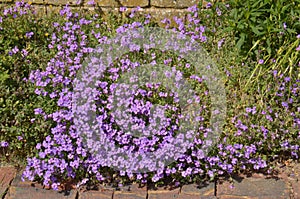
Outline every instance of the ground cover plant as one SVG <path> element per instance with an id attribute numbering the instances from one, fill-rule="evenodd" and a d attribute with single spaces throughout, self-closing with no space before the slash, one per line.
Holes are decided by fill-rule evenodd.
<path id="1" fill-rule="evenodd" d="M 131 150 L 138 153 L 152 152 L 161 148 L 167 143 L 169 138 L 174 138 L 180 124 L 177 119 L 182 115 L 176 99 L 178 93 L 168 89 L 162 84 L 151 82 L 142 86 L 132 93 L 134 97 L 121 102 L 128 105 L 127 112 L 131 115 L 130 122 L 143 129 L 152 125 L 153 121 L 149 119 L 150 109 L 155 103 L 164 107 L 165 114 L 157 113 L 161 121 L 160 131 L 155 132 L 151 137 L 139 137 L 129 136 L 116 126 L 115 119 L 119 116 L 112 113 L 113 105 L 111 95 L 116 90 L 115 83 L 123 74 L 139 67 L 143 64 L 149 64 L 154 67 L 159 64 L 171 67 L 173 72 L 168 76 L 178 80 L 185 79 L 190 82 L 197 94 L 190 102 L 198 104 L 200 113 L 198 134 L 189 150 L 174 162 L 166 167 L 144 173 L 138 173 L 131 169 L 124 171 L 117 171 L 107 165 L 104 159 L 98 159 L 84 147 L 83 140 L 74 124 L 74 112 L 72 112 L 72 102 L 75 77 L 83 66 L 83 62 L 99 44 L 105 44 L 109 38 L 126 31 L 140 28 L 157 26 L 150 16 L 138 14 L 136 9 L 128 13 L 125 8 L 105 19 L 97 12 L 72 11 L 68 6 L 61 9 L 59 14 L 45 17 L 41 21 L 32 7 L 24 2 L 18 2 L 13 7 L 1 9 L 0 20 L 0 66 L 1 96 L 0 100 L 1 124 L 0 138 L 2 159 L 13 161 L 13 156 L 26 157 L 26 166 L 23 177 L 32 180 L 39 180 L 45 185 L 57 189 L 68 181 L 72 181 L 78 185 L 99 183 L 107 183 L 117 185 L 131 182 L 163 184 L 166 180 L 178 186 L 183 183 L 213 180 L 222 175 L 251 171 L 272 172 L 277 161 L 288 159 L 299 159 L 300 115 L 299 85 L 300 81 L 300 52 L 299 3 L 281 0 L 274 4 L 273 1 L 237 1 L 214 2 L 204 5 L 200 3 L 190 8 L 186 23 L 180 18 L 175 18 L 176 26 L 172 26 L 169 19 L 162 20 L 165 29 L 172 29 L 189 36 L 203 46 L 224 73 L 223 81 L 226 87 L 228 111 L 225 126 L 217 145 L 205 156 L 201 150 L 205 137 L 209 132 L 210 102 L 209 91 L 201 76 L 195 75 L 195 67 L 186 60 L 174 53 L 151 48 L 135 49 L 119 58 L 104 70 L 104 75 L 99 80 L 95 98 L 97 113 L 97 120 L 112 142 L 124 150 Z M 123 164 L 134 159 L 120 159 L 116 163 Z"/>
<path id="2" fill-rule="evenodd" d="M 15 161 L 19 159 L 10 159 L 15 156 L 20 157 L 25 157 L 29 154 L 31 154 L 38 140 L 42 141 L 48 133 L 51 128 L 51 123 L 38 119 L 33 123 L 34 108 L 42 107 L 46 102 L 41 98 L 34 95 L 34 86 L 26 81 L 31 71 L 39 68 L 46 63 L 51 56 L 51 54 L 47 48 L 47 37 L 52 28 L 47 25 L 51 22 L 43 21 L 36 17 L 34 9 L 30 7 L 30 5 L 19 2 L 12 8 L 8 9 L 1 7 L 0 28 L 0 67 L 1 95 L 0 99 L 1 125 L 1 161 Z M 16 164 L 23 162 L 17 162 Z"/>

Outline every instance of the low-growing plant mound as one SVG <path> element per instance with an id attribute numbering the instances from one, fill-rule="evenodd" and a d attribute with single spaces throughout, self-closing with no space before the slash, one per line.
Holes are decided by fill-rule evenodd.
<path id="1" fill-rule="evenodd" d="M 0 136 L 2 153 L 28 155 L 27 165 L 22 177 L 32 180 L 38 180 L 56 190 L 62 183 L 70 180 L 79 184 L 108 183 L 116 184 L 132 182 L 160 184 L 167 180 L 176 184 L 212 180 L 221 175 L 230 175 L 235 172 L 252 171 L 263 171 L 272 172 L 274 161 L 286 158 L 299 159 L 300 113 L 299 90 L 300 86 L 298 53 L 300 49 L 297 25 L 289 24 L 292 29 L 282 43 L 269 45 L 268 36 L 260 34 L 261 20 L 252 23 L 237 20 L 237 24 L 250 24 L 250 28 L 257 36 L 244 35 L 241 28 L 232 23 L 237 19 L 236 13 L 241 7 L 241 2 L 230 2 L 226 4 L 220 2 L 206 4 L 206 10 L 200 10 L 202 5 L 190 7 L 186 23 L 181 19 L 175 17 L 176 27 L 171 27 L 168 19 L 163 20 L 166 26 L 165 30 L 177 32 L 182 38 L 186 37 L 205 48 L 218 65 L 218 70 L 223 71 L 225 76 L 220 79 L 225 85 L 227 97 L 227 113 L 226 122 L 216 144 L 211 147 L 208 153 L 204 153 L 202 149 L 211 132 L 211 121 L 214 95 L 206 81 L 206 77 L 196 73 L 197 66 L 170 50 L 156 49 L 149 45 L 139 46 L 132 42 L 135 35 L 119 38 L 120 46 L 126 46 L 131 50 L 116 59 L 101 60 L 101 57 L 90 56 L 101 52 L 98 45 L 115 46 L 110 42 L 127 31 L 156 26 L 149 15 L 139 16 L 136 9 L 129 13 L 129 17 L 124 18 L 126 8 L 121 8 L 119 13 L 108 22 L 96 13 L 73 12 L 69 6 L 62 8 L 59 15 L 48 17 L 46 24 L 31 13 L 32 7 L 22 1 L 13 7 L 4 9 L 0 15 L 0 41 L 4 47 L 0 47 L 1 93 L 1 113 L 6 116 L 1 118 L 1 132 Z M 120 156 L 105 148 L 105 139 L 98 148 L 107 151 L 107 156 L 97 156 L 88 146 L 98 147 L 87 141 L 92 131 L 101 133 L 108 143 L 117 146 L 121 152 L 139 154 L 143 157 L 160 150 L 165 155 L 175 146 L 170 144 L 180 133 L 183 116 L 190 116 L 195 113 L 185 113 L 184 110 L 191 110 L 196 107 L 198 114 L 195 119 L 196 134 L 185 152 L 168 165 L 158 161 L 156 167 L 148 168 L 153 163 L 135 159 L 130 156 Z M 131 75 L 128 79 L 133 83 L 143 75 L 133 73 L 146 64 L 154 76 L 160 76 L 172 80 L 177 90 L 164 84 L 168 81 L 137 84 L 134 90 L 124 84 L 118 84 L 118 80 Z M 95 130 L 77 118 L 89 110 L 95 113 Z M 186 81 L 194 91 L 191 98 L 184 100 L 186 107 L 180 104 L 179 93 L 189 94 L 188 90 L 178 89 Z M 78 95 L 81 80 L 88 85 L 94 84 L 92 76 L 98 73 L 100 74 L 93 88 Z M 78 76 L 88 64 L 100 66 L 87 72 L 90 76 Z M 93 104 L 92 108 L 83 104 L 74 106 L 74 100 L 82 98 Z M 12 34 L 8 28 L 13 20 L 19 32 Z M 272 9 L 261 3 L 253 5 L 256 9 Z M 188 52 L 190 46 L 178 49 L 178 46 L 171 46 L 180 52 Z M 158 66 L 164 66 L 170 69 L 169 74 L 159 70 Z M 261 19 L 260 12 L 248 13 Z M 270 52 L 269 47 L 279 49 L 276 53 Z M 291 58 L 280 54 L 282 48 Z M 131 134 L 132 130 L 143 133 L 138 135 Z M 261 41 L 262 46 L 256 51 L 257 44 Z M 289 9 L 293 10 L 295 5 L 289 4 Z M 122 111 L 117 111 L 116 107 L 123 107 Z M 132 162 L 136 162 L 136 167 L 132 168 Z M 88 114 L 85 121 L 91 121 Z M 296 14 L 295 23 L 300 19 Z M 211 66 L 205 65 L 208 71 Z M 152 111 L 155 106 L 160 108 Z M 178 144 L 181 138 L 177 137 Z"/>

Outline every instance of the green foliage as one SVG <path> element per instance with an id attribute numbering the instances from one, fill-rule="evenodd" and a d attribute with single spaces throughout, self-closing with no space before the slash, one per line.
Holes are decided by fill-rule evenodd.
<path id="1" fill-rule="evenodd" d="M 206 27 L 207 42 L 202 44 L 205 48 L 216 61 L 219 67 L 227 76 L 224 80 L 227 91 L 228 116 L 224 134 L 229 144 L 240 143 L 247 145 L 264 140 L 264 134 L 251 132 L 252 140 L 248 139 L 250 134 L 243 137 L 235 137 L 236 128 L 231 121 L 234 117 L 243 113 L 246 107 L 255 105 L 259 111 L 272 107 L 278 114 L 282 109 L 280 102 L 290 101 L 289 84 L 283 98 L 276 96 L 276 92 L 280 89 L 280 81 L 272 76 L 272 71 L 276 70 L 279 74 L 288 74 L 294 82 L 300 78 L 300 58 L 299 53 L 296 49 L 300 44 L 300 39 L 296 37 L 300 32 L 300 0 L 291 1 L 285 0 L 231 0 L 225 3 L 218 1 L 212 3 L 211 7 L 199 12 L 201 23 L 194 26 L 187 26 L 191 31 L 201 24 Z M 53 112 L 57 107 L 55 100 L 45 97 L 38 97 L 35 93 L 35 87 L 23 78 L 28 79 L 30 71 L 38 69 L 45 69 L 47 63 L 55 54 L 57 50 L 48 48 L 49 38 L 54 31 L 52 23 L 57 22 L 63 24 L 65 19 L 58 15 L 54 14 L 40 18 L 30 14 L 16 17 L 12 16 L 4 17 L 0 14 L 3 18 L 0 31 L 0 141 L 6 141 L 10 144 L 8 148 L 1 148 L 0 155 L 5 155 L 8 161 L 23 160 L 34 153 L 36 144 L 42 142 L 46 136 L 50 134 L 52 123 L 34 115 L 34 108 L 42 108 L 47 112 Z M 115 29 L 124 24 L 130 24 L 138 18 L 131 19 L 124 13 L 101 15 L 89 26 L 85 26 L 83 31 L 88 37 L 90 47 L 97 47 L 98 41 L 93 34 L 99 33 L 108 37 L 115 35 Z M 276 121 L 270 122 L 260 114 L 241 118 L 246 125 L 256 124 L 264 126 L 274 132 L 283 126 L 289 130 L 290 134 L 284 136 L 292 143 L 297 144 L 297 130 L 290 128 L 293 117 L 287 113 L 282 113 Z M 274 141 L 273 137 L 269 137 L 259 150 L 265 159 L 272 158 L 282 153 L 280 142 L 285 141 L 280 138 Z M 174 56 L 168 52 L 150 51 L 156 55 L 155 62 L 160 63 L 168 57 L 173 57 L 172 65 L 184 70 L 184 75 L 188 76 L 192 74 L 193 67 L 186 69 L 184 60 L 176 60 Z M 131 55 L 131 59 L 151 63 L 152 59 L 149 53 L 148 57 L 141 54 Z M 299 99 L 294 97 L 290 108 L 290 112 L 298 113 Z M 203 86 L 195 86 L 195 90 L 205 98 L 203 93 L 207 88 Z M 58 38 L 63 37 L 63 32 L 55 32 Z M 82 12 L 88 20 L 94 16 Z M 31 39 L 25 35 L 30 32 L 34 32 Z M 139 21 L 144 22 L 146 18 L 140 17 Z M 22 50 L 26 50 L 29 54 L 25 56 Z M 257 63 L 260 59 L 264 60 L 263 64 Z M 158 25 L 150 21 L 152 27 Z M 205 117 L 209 117 L 209 113 L 203 113 Z M 16 48 L 20 51 L 12 53 Z M 32 118 L 36 118 L 35 122 L 31 122 Z M 282 136 L 279 132 L 276 136 Z M 165 103 L 163 100 L 158 103 Z M 98 28 L 94 27 L 99 24 Z"/>
<path id="2" fill-rule="evenodd" d="M 230 8 L 230 13 L 227 19 L 226 19 L 228 26 L 225 31 L 233 32 L 237 48 L 242 56 L 244 56 L 245 60 L 249 57 L 253 60 L 258 60 L 263 59 L 266 63 L 263 65 L 258 65 L 254 66 L 250 78 L 246 85 L 247 86 L 261 78 L 263 74 L 270 70 L 277 70 L 281 73 L 287 74 L 291 77 L 293 72 L 294 73 L 300 72 L 297 69 L 299 58 L 298 54 L 295 50 L 299 42 L 296 37 L 300 32 L 300 1 L 298 0 L 293 1 L 285 0 L 250 0 L 246 1 L 240 0 L 229 0 Z M 271 63 L 276 59 L 276 65 Z M 254 75 L 256 76 L 256 80 L 252 80 Z"/>
<path id="3" fill-rule="evenodd" d="M 42 97 L 35 94 L 36 87 L 28 80 L 30 72 L 39 69 L 44 70 L 48 62 L 57 52 L 57 48 L 48 48 L 53 32 L 59 38 L 63 37 L 63 32 L 56 32 L 53 23 L 56 22 L 62 25 L 66 22 L 66 19 L 57 13 L 49 13 L 43 16 L 36 15 L 30 9 L 18 7 L 18 10 L 23 9 L 28 9 L 26 14 L 21 15 L 18 11 L 14 14 L 4 14 L 4 10 L 9 7 L 0 7 L 0 92 L 0 142 L 3 141 L 10 143 L 8 147 L 2 147 L 0 151 L 0 161 L 4 160 L 8 162 L 17 164 L 24 163 L 27 157 L 35 153 L 35 147 L 37 143 L 41 143 L 44 139 L 49 134 L 54 123 L 43 119 L 42 116 L 34 114 L 34 108 L 42 108 L 47 114 L 57 107 L 55 100 L 48 97 Z M 95 19 L 91 25 L 85 27 L 84 31 L 89 40 L 89 47 L 96 47 L 99 41 L 93 36 L 92 31 L 97 24 L 99 25 L 94 34 L 98 33 L 109 37 L 115 34 L 115 29 L 121 25 L 133 22 L 134 19 L 128 17 L 129 14 L 121 13 L 114 14 L 110 13 L 104 15 L 97 9 L 93 12 L 81 9 L 77 12 L 80 16 L 84 15 L 86 19 Z M 136 17 L 142 22 L 146 21 L 144 16 Z M 154 26 L 157 24 L 149 22 Z M 106 23 L 102 23 L 105 19 Z M 34 122 L 31 120 L 35 118 Z"/>
<path id="4" fill-rule="evenodd" d="M 29 76 L 30 71 L 36 69 L 45 67 L 47 60 L 50 56 L 50 52 L 47 48 L 48 42 L 48 36 L 51 31 L 50 23 L 41 19 L 36 18 L 33 14 L 29 14 L 15 17 L 10 15 L 4 16 L 0 14 L 3 20 L 0 31 L 0 116 L 0 140 L 8 142 L 9 146 L 0 152 L 3 159 L 5 156 L 7 161 L 21 163 L 33 150 L 37 142 L 42 141 L 49 131 L 51 126 L 50 122 L 44 122 L 42 118 L 36 118 L 35 123 L 30 120 L 35 117 L 34 113 L 34 109 L 38 107 L 44 107 L 46 104 L 49 105 L 49 101 L 43 100 L 35 95 L 33 86 L 29 81 L 25 81 Z M 26 34 L 30 32 L 34 33 L 30 39 Z"/>
<path id="5" fill-rule="evenodd" d="M 294 1 L 282 0 L 250 0 L 246 1 L 238 0 L 233 0 L 229 2 L 231 8 L 229 20 L 229 30 L 235 31 L 234 32 L 237 48 L 242 51 L 240 52 L 245 55 L 253 51 L 257 55 L 266 53 L 273 57 L 285 42 L 290 39 L 295 40 L 295 36 L 300 30 L 300 21 L 299 23 L 300 11 L 299 7 L 300 1 L 298 0 Z"/>

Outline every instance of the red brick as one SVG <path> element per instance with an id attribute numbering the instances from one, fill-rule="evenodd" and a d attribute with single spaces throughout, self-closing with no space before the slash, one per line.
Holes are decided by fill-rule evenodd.
<path id="1" fill-rule="evenodd" d="M 291 189 L 292 193 L 291 194 L 293 195 L 295 199 L 299 199 L 300 197 L 300 181 L 298 180 L 290 180 L 290 182 L 292 190 Z"/>
<path id="2" fill-rule="evenodd" d="M 45 199 L 54 199 L 52 198 L 59 199 L 75 199 L 77 194 L 77 190 L 73 190 L 65 192 L 59 192 L 57 191 L 44 189 L 42 185 L 38 183 L 29 181 L 22 181 L 21 178 L 21 174 L 18 174 L 14 179 L 12 182 L 7 194 L 5 198 L 8 199 L 38 199 L 42 198 Z"/>
<path id="3" fill-rule="evenodd" d="M 92 191 L 80 192 L 79 195 L 78 199 L 111 199 L 113 195 L 113 191 L 111 190 L 105 190 L 103 191 Z"/>
<path id="4" fill-rule="evenodd" d="M 173 189 L 171 190 L 163 188 L 159 188 L 156 190 L 148 190 L 148 199 L 179 199 L 179 196 L 180 188 Z"/>
<path id="5" fill-rule="evenodd" d="M 21 180 L 22 173 L 21 172 L 17 174 L 13 180 L 11 184 L 11 186 L 18 187 L 25 187 L 23 188 L 32 187 L 42 189 L 45 187 L 43 185 L 39 183 L 26 180 L 24 181 Z"/>
<path id="6" fill-rule="evenodd" d="M 133 199 L 145 199 L 147 196 L 147 190 L 146 186 L 142 187 L 141 187 L 137 184 L 133 184 L 131 185 L 122 187 L 120 191 L 115 191 L 114 194 L 114 199 Z"/>
<path id="7" fill-rule="evenodd" d="M 183 194 L 187 196 L 188 199 L 189 197 L 194 195 L 199 196 L 214 196 L 215 190 L 215 184 L 213 183 L 207 183 L 209 184 L 205 184 L 198 186 L 200 185 L 194 184 L 188 185 L 184 185 L 181 190 L 180 194 Z"/>
<path id="8" fill-rule="evenodd" d="M 292 168 L 290 173 L 289 173 L 287 178 L 286 178 L 289 183 L 290 183 L 291 187 L 291 195 L 296 199 L 300 198 L 300 164 L 294 164 Z"/>
<path id="9" fill-rule="evenodd" d="M 289 189 L 285 181 L 281 180 L 272 179 L 256 178 L 244 178 L 246 179 L 242 179 L 239 183 L 238 181 L 234 181 L 234 188 L 230 188 L 230 183 L 228 182 L 219 183 L 217 187 L 217 197 L 221 199 L 248 198 L 255 199 L 253 198 L 265 199 L 269 198 L 284 199 L 289 198 Z"/>
<path id="10" fill-rule="evenodd" d="M 114 195 L 114 197 L 112 198 L 117 199 L 146 199 L 147 195 L 145 196 L 138 195 L 134 193 L 125 193 L 115 192 Z"/>
<path id="11" fill-rule="evenodd" d="M 33 187 L 19 187 L 11 186 L 9 189 L 7 196 L 4 198 L 9 199 L 54 199 L 75 199 L 78 191 L 72 190 L 66 193 L 61 193 L 53 190 L 49 190 Z"/>
<path id="12" fill-rule="evenodd" d="M 217 199 L 217 197 L 213 196 L 205 196 L 193 195 L 179 194 L 179 195 L 178 199 Z"/>
<path id="13" fill-rule="evenodd" d="M 13 179 L 15 177 L 16 173 L 17 172 L 15 168 L 11 167 L 0 167 L 0 197 L 1 199 L 3 195 L 4 195 Z"/>

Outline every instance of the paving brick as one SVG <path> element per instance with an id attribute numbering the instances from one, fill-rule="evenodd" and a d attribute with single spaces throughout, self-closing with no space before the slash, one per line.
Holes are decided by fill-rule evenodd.
<path id="1" fill-rule="evenodd" d="M 21 174 L 18 174 L 13 180 L 6 196 L 5 199 L 42 199 L 40 198 L 47 199 L 54 199 L 52 198 L 59 199 L 75 199 L 78 191 L 74 190 L 63 192 L 59 192 L 57 191 L 44 189 L 42 185 L 38 183 L 29 181 L 22 181 L 21 178 Z"/>
<path id="2" fill-rule="evenodd" d="M 22 175 L 21 171 L 20 173 L 17 174 L 13 180 L 11 184 L 11 186 L 20 187 L 26 187 L 24 188 L 29 187 L 42 188 L 44 187 L 40 184 L 36 182 L 28 181 L 29 180 L 22 181 L 21 177 Z"/>
<path id="3" fill-rule="evenodd" d="M 13 179 L 15 177 L 16 173 L 17 172 L 15 168 L 11 167 L 0 167 L 0 197 L 1 199 L 3 195 L 4 195 Z"/>
<path id="4" fill-rule="evenodd" d="M 299 164 L 295 164 L 290 167 L 287 168 L 283 170 L 280 176 L 281 177 L 287 182 L 288 182 L 291 187 L 291 196 L 296 199 L 300 198 L 300 164 L 298 163 Z"/>
<path id="5" fill-rule="evenodd" d="M 147 195 L 145 196 L 136 195 L 135 193 L 123 193 L 115 192 L 115 195 L 114 193 L 113 199 L 146 199 Z"/>
<path id="6" fill-rule="evenodd" d="M 195 195 L 198 196 L 214 196 L 215 190 L 215 183 L 206 183 L 208 184 L 198 185 L 196 184 L 184 185 L 181 190 L 180 194 L 185 194 L 187 196 Z"/>
<path id="7" fill-rule="evenodd" d="M 289 198 L 290 192 L 289 194 L 289 189 L 285 181 L 283 180 L 272 179 L 258 178 L 245 178 L 240 181 L 241 182 L 235 181 L 234 182 L 234 188 L 231 188 L 229 182 L 224 182 L 218 183 L 217 188 L 217 197 L 221 199 L 247 198 L 255 199 L 253 198 L 265 199 L 269 198 L 284 199 Z"/>
<path id="8" fill-rule="evenodd" d="M 291 192 L 291 193 L 295 199 L 299 199 L 300 197 L 300 181 L 299 179 L 297 180 L 291 180 L 289 181 L 292 189 Z"/>
<path id="9" fill-rule="evenodd" d="M 11 186 L 5 199 L 50 199 L 75 199 L 77 194 L 76 190 L 72 190 L 66 193 L 62 193 L 52 190 L 48 190 L 35 187 L 19 187 Z"/>
<path id="10" fill-rule="evenodd" d="M 171 190 L 163 188 L 159 188 L 156 190 L 148 190 L 148 199 L 178 199 L 180 198 L 179 194 L 180 190 L 180 188 L 173 189 Z"/>
<path id="11" fill-rule="evenodd" d="M 115 190 L 113 199 L 125 199 L 129 198 L 136 199 L 145 199 L 147 196 L 147 190 L 146 186 L 142 187 L 141 187 L 137 184 L 133 184 L 131 185 L 122 187 L 120 190 L 121 191 L 116 191 Z"/>
<path id="12" fill-rule="evenodd" d="M 113 193 L 113 191 L 111 190 L 105 190 L 103 191 L 93 191 L 79 192 L 79 196 L 78 199 L 112 199 Z"/>

